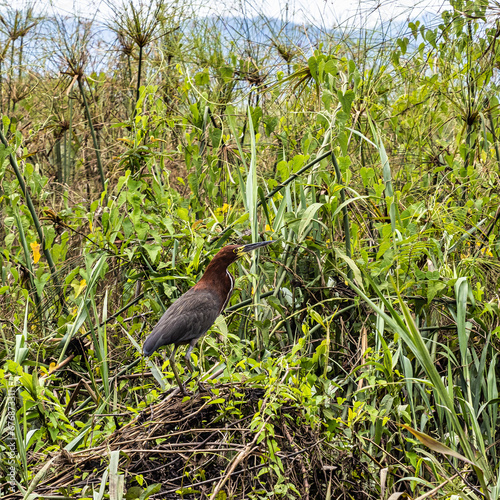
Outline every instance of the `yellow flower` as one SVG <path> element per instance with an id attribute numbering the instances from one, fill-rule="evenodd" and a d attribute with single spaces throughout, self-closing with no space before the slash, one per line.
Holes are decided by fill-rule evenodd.
<path id="1" fill-rule="evenodd" d="M 35 265 L 39 260 L 41 255 L 40 254 L 40 244 L 36 242 L 32 243 L 31 242 L 30 246 L 33 252 L 33 258 Z"/>
<path id="2" fill-rule="evenodd" d="M 72 284 L 71 286 L 73 287 L 75 295 L 75 299 L 78 297 L 85 288 L 86 286 L 86 280 L 84 279 L 82 280 L 81 280 L 79 284 Z"/>
<path id="3" fill-rule="evenodd" d="M 217 215 L 220 215 L 226 213 L 229 209 L 230 207 L 231 206 L 226 203 L 224 203 L 222 207 L 218 207 L 216 210 Z"/>
<path id="4" fill-rule="evenodd" d="M 490 256 L 488 257 L 493 257 L 493 253 L 491 251 L 489 247 L 483 247 L 482 249 L 481 247 L 480 253 L 483 255 Z"/>

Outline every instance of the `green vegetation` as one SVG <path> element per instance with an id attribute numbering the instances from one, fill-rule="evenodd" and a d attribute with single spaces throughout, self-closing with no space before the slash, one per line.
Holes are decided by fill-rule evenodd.
<path id="1" fill-rule="evenodd" d="M 500 340 L 500 171 L 498 85 L 500 58 L 499 4 L 482 0 L 456 0 L 428 25 L 415 20 L 397 28 L 324 31 L 267 19 L 197 17 L 189 4 L 126 1 L 123 8 L 115 8 L 106 27 L 80 18 L 43 17 L 31 7 L 2 7 L 0 21 L 0 369 L 0 496 L 7 499 L 68 498 L 250 498 L 439 498 L 500 499 L 498 387 Z M 234 264 L 235 292 L 226 310 L 192 355 L 209 392 L 198 393 L 196 380 L 188 381 L 189 397 L 169 394 L 176 384 L 165 356 L 141 357 L 141 344 L 167 306 L 195 283 L 220 246 L 266 239 L 277 240 L 258 256 Z"/>

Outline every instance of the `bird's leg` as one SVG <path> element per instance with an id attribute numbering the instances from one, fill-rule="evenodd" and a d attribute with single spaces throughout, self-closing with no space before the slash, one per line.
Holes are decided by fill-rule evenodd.
<path id="1" fill-rule="evenodd" d="M 178 385 L 181 392 L 181 393 L 185 395 L 186 393 L 185 389 L 178 374 L 177 369 L 175 365 L 175 354 L 177 349 L 177 345 L 174 345 L 172 352 L 169 359 L 170 365 Z"/>
<path id="2" fill-rule="evenodd" d="M 193 373 L 193 368 L 191 362 L 191 353 L 194 348 L 194 345 L 189 344 L 189 346 L 186 352 L 185 357 L 185 361 L 188 368 L 191 373 L 192 376 Z M 201 368 L 199 371 L 198 382 L 198 384 L 200 391 L 206 392 L 205 388 L 202 384 L 200 380 L 201 378 Z"/>
<path id="3" fill-rule="evenodd" d="M 193 368 L 191 362 L 191 353 L 193 349 L 194 346 L 193 346 L 190 344 L 186 352 L 185 357 L 185 361 L 188 368 L 192 376 L 193 372 Z"/>

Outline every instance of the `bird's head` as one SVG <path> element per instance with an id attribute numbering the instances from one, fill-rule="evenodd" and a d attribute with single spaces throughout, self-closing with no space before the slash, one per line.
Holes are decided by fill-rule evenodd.
<path id="1" fill-rule="evenodd" d="M 211 264 L 220 263 L 227 267 L 241 257 L 250 252 L 257 249 L 268 245 L 275 242 L 273 241 L 264 241 L 266 242 L 261 242 L 244 245 L 228 245 L 222 248 L 216 255 L 213 259 Z"/>
<path id="2" fill-rule="evenodd" d="M 244 245 L 235 245 L 236 248 L 233 250 L 237 256 L 237 258 L 239 258 L 243 256 L 247 253 L 248 253 L 257 249 L 268 245 L 274 243 L 274 241 L 263 241 L 265 242 L 261 242 Z"/>

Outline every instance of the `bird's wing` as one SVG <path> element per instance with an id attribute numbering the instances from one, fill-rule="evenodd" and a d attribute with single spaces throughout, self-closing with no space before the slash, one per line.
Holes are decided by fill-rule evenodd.
<path id="1" fill-rule="evenodd" d="M 160 347 L 171 344 L 185 344 L 197 339 L 205 334 L 220 313 L 221 305 L 220 300 L 216 294 L 203 290 L 190 289 L 170 306 L 153 329 L 151 333 L 146 340 L 143 347 L 145 355 L 149 356 Z"/>

